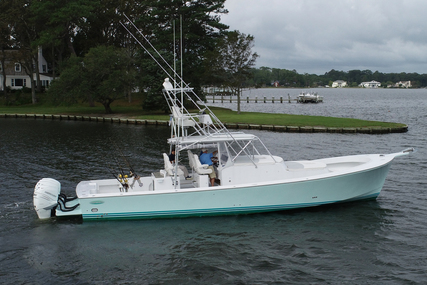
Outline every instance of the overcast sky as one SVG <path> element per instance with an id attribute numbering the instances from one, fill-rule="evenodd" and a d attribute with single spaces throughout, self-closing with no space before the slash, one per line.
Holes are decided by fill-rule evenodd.
<path id="1" fill-rule="evenodd" d="M 230 30 L 238 30 L 245 34 L 252 34 L 255 38 L 255 45 L 254 49 L 260 56 L 257 60 L 256 67 L 264 66 L 291 70 L 296 69 L 298 73 L 308 73 L 323 74 L 331 69 L 347 71 L 354 69 L 378 71 L 386 73 L 397 72 L 408 72 L 427 73 L 427 0 L 226 0 L 225 7 L 230 13 L 221 16 L 222 22 L 230 26 Z"/>

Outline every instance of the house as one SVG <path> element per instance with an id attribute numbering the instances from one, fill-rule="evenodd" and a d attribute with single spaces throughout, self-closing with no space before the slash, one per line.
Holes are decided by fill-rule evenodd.
<path id="1" fill-rule="evenodd" d="M 412 81 L 401 81 L 397 82 L 394 86 L 394 87 L 399 88 L 408 88 L 412 87 L 411 82 Z"/>
<path id="2" fill-rule="evenodd" d="M 6 87 L 10 87 L 12 89 L 20 89 L 24 87 L 31 88 L 31 79 L 29 75 L 25 72 L 24 68 L 21 63 L 16 60 L 14 54 L 18 51 L 12 50 L 6 50 L 6 59 L 4 68 L 0 62 L 0 91 L 4 90 L 3 81 L 3 68 L 5 69 L 6 75 Z M 38 52 L 38 58 L 39 64 L 38 68 L 40 76 L 41 85 L 44 87 L 48 87 L 53 78 L 48 72 L 48 66 L 47 62 L 43 56 L 41 47 L 39 47 Z M 34 73 L 32 77 L 32 80 L 36 81 L 36 74 Z"/>
<path id="3" fill-rule="evenodd" d="M 381 86 L 381 83 L 374 80 L 373 80 L 369 82 L 363 82 L 359 84 L 359 87 L 370 88 L 377 88 Z"/>
<path id="4" fill-rule="evenodd" d="M 347 82 L 342 80 L 337 80 L 332 83 L 332 88 L 338 88 L 347 86 Z"/>

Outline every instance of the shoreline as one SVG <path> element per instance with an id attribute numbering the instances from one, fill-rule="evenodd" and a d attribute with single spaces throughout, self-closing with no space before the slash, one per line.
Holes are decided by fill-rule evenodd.
<path id="1" fill-rule="evenodd" d="M 408 131 L 408 126 L 390 128 L 378 127 L 353 128 L 349 127 L 345 128 L 306 126 L 292 126 L 270 125 L 247 124 L 237 123 L 222 123 L 229 129 L 248 129 L 265 130 L 277 132 L 304 133 L 352 133 L 375 134 L 404 133 Z M 135 119 L 112 117 L 96 117 L 76 115 L 63 115 L 41 114 L 6 114 L 0 114 L 0 118 L 22 118 L 54 120 L 64 120 L 85 121 L 109 123 L 145 125 L 168 126 L 169 121 L 165 120 Z"/>

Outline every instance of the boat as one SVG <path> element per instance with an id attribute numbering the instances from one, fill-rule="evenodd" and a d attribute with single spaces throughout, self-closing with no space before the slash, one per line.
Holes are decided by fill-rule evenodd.
<path id="1" fill-rule="evenodd" d="M 119 168 L 111 178 L 82 181 L 76 185 L 75 197 L 67 197 L 61 190 L 61 182 L 52 178 L 43 178 L 35 185 L 33 197 L 35 211 L 40 219 L 48 219 L 52 217 L 80 217 L 85 220 L 164 218 L 215 215 L 230 215 L 278 211 L 377 198 L 383 186 L 392 161 L 396 158 L 414 152 L 412 147 L 399 152 L 386 154 L 363 154 L 310 160 L 288 161 L 271 153 L 260 137 L 245 132 L 228 130 L 203 101 L 176 73 L 170 74 L 165 71 L 167 75 L 163 82 L 163 94 L 170 110 L 170 136 L 167 140 L 171 150 L 175 149 L 175 164 L 171 163 L 167 153 L 159 155 L 164 167 L 145 176 L 139 175 L 123 155 L 124 166 Z M 215 154 L 214 166 L 201 163 L 199 154 L 202 150 Z M 187 178 L 181 168 L 181 164 L 187 164 L 191 176 Z M 216 178 L 210 177 L 215 172 Z"/>
<path id="2" fill-rule="evenodd" d="M 301 92 L 297 97 L 297 103 L 316 103 L 323 102 L 323 96 L 319 96 L 317 92 L 310 92 L 304 93 L 306 92 Z"/>
<path id="3" fill-rule="evenodd" d="M 167 154 L 163 152 L 164 169 L 157 170 L 145 177 L 139 177 L 131 167 L 124 175 L 123 168 L 114 179 L 93 180 L 83 181 L 76 186 L 76 197 L 69 198 L 62 194 L 60 182 L 51 178 L 43 178 L 36 184 L 34 192 L 34 207 L 40 219 L 69 216 L 80 216 L 85 219 L 154 218 L 253 213 L 285 210 L 345 202 L 378 198 L 393 159 L 414 152 L 413 148 L 390 154 L 367 154 L 318 159 L 314 160 L 284 161 L 281 157 L 271 154 L 258 136 L 242 132 L 233 132 L 227 129 L 194 92 L 191 88 L 174 88 L 169 78 L 165 78 L 163 91 L 171 112 L 169 145 L 176 150 L 176 161 L 188 161 L 192 174 L 190 179 L 186 178 L 178 166 L 171 163 Z M 209 174 L 213 171 L 199 161 L 199 154 L 202 149 L 217 150 L 215 171 L 217 176 L 214 185 L 210 185 Z M 191 101 L 196 107 L 197 112 L 190 113 L 184 105 L 184 100 Z"/>

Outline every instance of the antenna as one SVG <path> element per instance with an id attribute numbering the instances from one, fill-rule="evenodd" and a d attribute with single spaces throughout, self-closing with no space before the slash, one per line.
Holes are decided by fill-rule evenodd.
<path id="1" fill-rule="evenodd" d="M 180 16 L 180 48 L 181 66 L 181 112 L 183 112 L 184 105 L 183 96 L 183 60 L 183 49 L 182 42 L 183 44 L 182 37 L 183 37 L 182 32 L 182 13 Z"/>
<path id="2" fill-rule="evenodd" d="M 173 21 L 173 46 L 174 62 L 174 90 L 176 87 L 176 42 L 175 25 L 175 18 Z"/>

